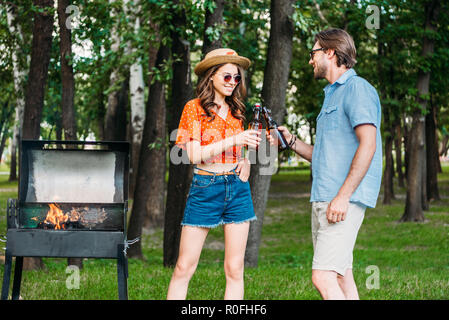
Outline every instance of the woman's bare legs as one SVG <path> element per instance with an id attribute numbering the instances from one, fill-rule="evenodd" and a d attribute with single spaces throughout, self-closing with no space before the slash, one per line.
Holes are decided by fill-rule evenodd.
<path id="1" fill-rule="evenodd" d="M 248 222 L 237 224 L 233 223 L 224 225 L 225 250 L 224 267 L 226 279 L 226 287 L 224 299 L 229 300 L 235 299 L 242 300 L 244 296 L 244 259 L 248 235 L 250 223 Z"/>
<path id="2" fill-rule="evenodd" d="M 167 300 L 182 300 L 186 298 L 189 282 L 196 269 L 201 253 L 203 245 L 209 230 L 208 228 L 192 227 L 183 225 L 181 233 L 179 256 L 170 282 L 167 295 Z"/>

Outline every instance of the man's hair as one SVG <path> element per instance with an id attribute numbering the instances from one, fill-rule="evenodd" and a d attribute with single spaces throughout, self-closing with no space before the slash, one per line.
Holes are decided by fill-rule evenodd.
<path id="1" fill-rule="evenodd" d="M 356 63 L 356 50 L 353 39 L 347 32 L 341 29 L 336 28 L 332 28 L 322 31 L 315 35 L 315 42 L 319 41 L 318 42 L 321 47 L 325 49 L 331 49 L 335 50 L 335 54 L 337 58 L 337 66 L 345 65 L 348 68 L 352 68 Z"/>

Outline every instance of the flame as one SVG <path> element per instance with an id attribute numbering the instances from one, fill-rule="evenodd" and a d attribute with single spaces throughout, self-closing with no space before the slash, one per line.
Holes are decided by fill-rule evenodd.
<path id="1" fill-rule="evenodd" d="M 64 214 L 62 210 L 55 204 L 49 204 L 50 210 L 48 211 L 46 219 L 45 218 L 44 223 L 49 223 L 55 225 L 55 230 L 65 229 L 64 223 L 67 222 L 68 218 L 69 218 L 68 215 Z"/>

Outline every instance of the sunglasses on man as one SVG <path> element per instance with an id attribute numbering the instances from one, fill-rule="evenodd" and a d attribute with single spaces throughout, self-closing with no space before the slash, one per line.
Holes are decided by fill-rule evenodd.
<path id="1" fill-rule="evenodd" d="M 310 57 L 313 61 L 314 56 L 317 51 L 326 50 L 326 48 L 316 48 L 318 49 L 314 49 L 310 51 L 309 52 Z"/>

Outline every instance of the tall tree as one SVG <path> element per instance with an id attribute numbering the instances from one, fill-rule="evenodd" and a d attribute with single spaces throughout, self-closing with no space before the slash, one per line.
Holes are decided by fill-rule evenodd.
<path id="1" fill-rule="evenodd" d="M 121 46 L 120 23 L 122 11 L 121 1 L 115 0 L 109 0 L 111 11 L 111 18 L 115 21 L 111 30 L 111 40 L 112 42 L 111 49 L 114 54 L 113 58 L 117 62 L 112 67 L 110 78 L 110 85 L 107 102 L 107 107 L 105 116 L 104 131 L 104 139 L 111 141 L 125 141 L 127 136 L 127 130 L 126 112 L 128 104 L 129 86 L 129 67 L 123 66 L 121 66 L 119 57 L 122 49 Z M 122 67 L 126 70 L 122 76 Z"/>
<path id="2" fill-rule="evenodd" d="M 130 95 L 130 139 L 131 145 L 130 188 L 130 195 L 133 197 L 138 163 L 144 125 L 145 115 L 145 85 L 143 73 L 142 59 L 138 53 L 136 41 L 129 41 L 130 54 L 136 57 L 130 68 L 130 81 L 129 85 Z M 140 16 L 141 6 L 139 1 L 130 2 L 130 0 L 125 0 L 125 5 L 126 11 L 130 17 L 134 27 L 134 37 L 137 39 L 141 28 L 140 23 Z M 150 53 L 150 64 L 152 58 Z M 154 58 L 152 67 L 154 65 L 155 56 Z"/>
<path id="3" fill-rule="evenodd" d="M 425 155 L 425 117 L 422 110 L 427 110 L 427 101 L 426 97 L 429 92 L 430 70 L 421 66 L 418 76 L 417 89 L 418 93 L 417 102 L 419 106 L 413 114 L 412 128 L 410 134 L 410 151 L 408 163 L 408 171 L 407 176 L 408 185 L 405 210 L 403 215 L 400 220 L 403 221 L 424 221 L 423 207 L 427 199 L 423 199 L 423 190 L 426 186 Z M 439 0 L 431 0 L 425 2 L 425 32 L 423 38 L 421 57 L 428 60 L 433 55 L 434 49 L 434 39 L 428 35 L 436 31 L 436 25 L 440 4 Z"/>
<path id="4" fill-rule="evenodd" d="M 402 188 L 405 186 L 404 181 L 403 165 L 402 158 L 402 144 L 403 146 L 402 138 L 402 134 L 401 119 L 399 116 L 396 120 L 395 127 L 395 145 L 396 169 L 398 184 L 398 186 Z"/>
<path id="5" fill-rule="evenodd" d="M 176 129 L 177 130 L 184 105 L 193 97 L 193 90 L 191 81 L 190 60 L 190 43 L 182 31 L 186 23 L 186 15 L 185 10 L 178 0 L 173 0 L 172 3 L 174 7 L 173 22 L 173 29 L 171 33 L 172 43 L 172 55 L 179 59 L 174 60 L 172 65 L 173 77 L 171 90 L 171 101 L 170 118 L 168 122 L 168 129 L 171 136 Z M 175 164 L 170 160 L 169 171 L 169 179 L 167 189 L 166 207 L 165 212 L 163 249 L 164 251 L 164 266 L 175 266 L 178 257 L 181 228 L 181 223 L 192 176 L 192 165 L 183 163 Z M 171 155 L 175 151 L 181 151 L 171 141 L 170 145 Z"/>
<path id="6" fill-rule="evenodd" d="M 40 126 L 44 101 L 44 94 L 47 77 L 51 51 L 53 24 L 54 20 L 53 15 L 54 0 L 35 0 L 33 3 L 37 9 L 34 15 L 33 35 L 30 68 L 25 97 L 23 132 L 23 139 L 39 139 L 40 133 Z"/>
<path id="7" fill-rule="evenodd" d="M 40 126 L 44 101 L 44 94 L 47 77 L 51 51 L 53 24 L 54 20 L 53 15 L 53 8 L 54 4 L 53 0 L 35 0 L 34 4 L 37 9 L 34 14 L 33 36 L 31 54 L 30 68 L 26 90 L 24 111 L 23 134 L 23 139 L 39 139 L 40 135 Z M 24 269 L 34 269 L 43 267 L 42 258 L 24 258 Z"/>
<path id="8" fill-rule="evenodd" d="M 437 107 L 430 94 L 429 112 L 426 114 L 425 123 L 426 149 L 426 162 L 427 180 L 426 178 L 427 186 L 426 185 L 427 192 L 427 200 L 440 200 L 438 184 L 439 160 L 438 148 L 437 125 Z"/>
<path id="9" fill-rule="evenodd" d="M 282 123 L 285 113 L 285 101 L 292 54 L 292 48 L 294 28 L 294 23 L 292 18 L 294 11 L 294 0 L 272 0 L 270 9 L 271 23 L 270 35 L 268 45 L 267 60 L 264 72 L 264 79 L 262 93 L 262 100 L 265 106 L 271 108 L 274 120 L 278 123 Z M 258 262 L 258 257 L 263 221 L 271 178 L 271 174 L 261 174 L 261 163 L 251 165 L 251 174 L 250 179 L 251 191 L 255 212 L 258 219 L 251 224 L 245 256 L 245 263 L 247 266 L 256 267 Z"/>
<path id="10" fill-rule="evenodd" d="M 163 227 L 164 221 L 166 186 L 166 160 L 167 156 L 166 151 L 167 148 L 166 139 L 166 84 L 163 89 L 155 88 L 160 92 L 155 96 L 160 95 L 159 104 L 146 109 L 152 114 L 150 126 L 152 129 L 152 134 L 149 140 L 145 142 L 145 148 L 150 148 L 152 155 L 151 163 L 146 164 L 153 169 L 147 172 L 148 186 L 150 191 L 146 201 L 143 226 L 144 228 L 155 227 Z M 150 29 L 153 31 L 148 52 L 148 71 L 149 96 L 152 96 L 152 84 L 159 82 L 165 83 L 165 79 L 170 76 L 167 70 L 167 65 L 169 57 L 169 51 L 168 44 L 161 50 L 162 57 L 159 57 L 160 62 L 157 62 L 159 49 L 163 42 L 159 30 L 159 24 L 154 21 L 159 20 L 155 17 L 150 17 L 149 22 Z M 156 69 L 156 63 L 160 63 Z"/>
<path id="11" fill-rule="evenodd" d="M 163 210 L 165 190 L 166 155 L 165 140 L 165 87 L 164 80 L 159 77 L 150 87 L 150 95 L 147 102 L 146 115 L 143 134 L 141 152 L 140 151 L 138 170 L 131 217 L 129 223 L 128 238 L 133 239 L 141 236 L 144 218 L 149 210 L 148 204 L 158 207 L 160 212 L 159 221 L 151 221 L 157 224 L 162 224 L 163 218 Z M 159 73 L 163 73 L 166 64 L 169 57 L 169 49 L 166 45 L 161 45 L 158 51 L 156 63 L 156 67 Z M 128 253 L 130 257 L 143 258 L 140 241 L 130 246 Z M 148 202 L 149 197 L 154 201 Z"/>
<path id="12" fill-rule="evenodd" d="M 60 50 L 61 72 L 62 94 L 61 92 L 62 101 L 61 99 L 62 111 L 62 124 L 65 140 L 77 140 L 77 133 L 75 113 L 74 103 L 75 85 L 74 73 L 72 63 L 72 50 L 71 27 L 70 28 L 66 25 L 67 19 L 69 15 L 66 12 L 67 7 L 71 4 L 71 0 L 58 0 L 58 16 L 60 35 Z"/>
<path id="13" fill-rule="evenodd" d="M 210 4 L 206 9 L 204 28 L 203 41 L 202 53 L 203 57 L 210 51 L 222 47 L 223 23 L 223 16 L 225 1 L 223 0 L 215 0 L 206 2 Z"/>
<path id="14" fill-rule="evenodd" d="M 21 26 L 17 20 L 17 8 L 7 4 L 7 19 L 10 32 L 15 37 L 14 46 L 12 53 L 12 57 L 14 80 L 14 87 L 17 95 L 16 102 L 15 121 L 10 149 L 11 149 L 11 157 L 9 181 L 17 181 L 17 155 L 18 145 L 20 140 L 23 123 L 23 115 L 25 102 L 24 91 L 26 76 L 26 70 L 24 65 L 20 60 L 20 54 L 22 47 L 24 44 L 24 38 Z M 29 55 L 26 55 L 25 61 L 29 63 Z"/>

